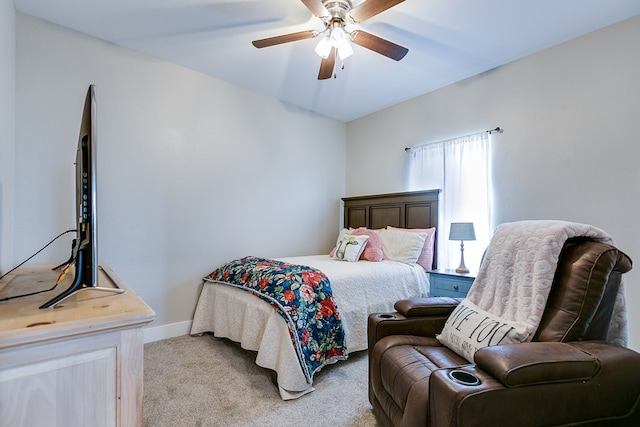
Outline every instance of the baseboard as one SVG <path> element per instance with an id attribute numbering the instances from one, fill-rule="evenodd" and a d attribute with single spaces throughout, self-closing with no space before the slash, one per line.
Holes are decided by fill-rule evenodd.
<path id="1" fill-rule="evenodd" d="M 192 321 L 191 320 L 169 324 L 146 328 L 143 328 L 144 338 L 144 342 L 147 343 L 189 334 L 191 327 Z"/>

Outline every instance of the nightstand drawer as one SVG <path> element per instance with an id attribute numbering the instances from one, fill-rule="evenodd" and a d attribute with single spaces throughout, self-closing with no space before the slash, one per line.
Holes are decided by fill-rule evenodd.
<path id="1" fill-rule="evenodd" d="M 444 296 L 458 298 L 465 298 L 474 280 L 474 277 L 430 272 L 430 290 L 431 288 L 430 296 Z"/>

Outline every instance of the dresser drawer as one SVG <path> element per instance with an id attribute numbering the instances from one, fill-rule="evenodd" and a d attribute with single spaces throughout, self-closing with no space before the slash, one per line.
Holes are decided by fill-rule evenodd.
<path id="1" fill-rule="evenodd" d="M 449 274 L 445 274 L 430 272 L 430 296 L 444 296 L 458 298 L 465 298 L 475 278 L 468 276 L 456 276 Z"/>

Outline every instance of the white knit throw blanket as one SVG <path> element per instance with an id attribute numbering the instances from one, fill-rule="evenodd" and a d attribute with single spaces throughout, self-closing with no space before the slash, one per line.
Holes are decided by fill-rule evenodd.
<path id="1" fill-rule="evenodd" d="M 499 225 L 491 240 L 481 267 L 467 297 L 471 301 L 484 310 L 502 318 L 508 320 L 525 322 L 533 326 L 532 332 L 526 341 L 530 341 L 537 329 L 547 301 L 561 250 L 566 240 L 573 237 L 587 237 L 615 246 L 613 239 L 604 231 L 586 224 L 550 220 L 548 221 L 523 221 Z M 610 327 L 608 341 L 626 347 L 628 338 L 626 305 L 624 295 L 624 283 L 621 283 Z"/>

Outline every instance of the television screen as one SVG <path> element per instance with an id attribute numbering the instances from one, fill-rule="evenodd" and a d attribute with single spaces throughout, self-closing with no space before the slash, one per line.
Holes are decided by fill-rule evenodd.
<path id="1" fill-rule="evenodd" d="M 72 257 L 75 261 L 75 277 L 70 287 L 65 291 L 41 306 L 40 308 L 50 308 L 77 291 L 89 287 L 98 287 L 98 260 L 97 237 L 97 213 L 96 148 L 96 109 L 95 86 L 91 85 L 86 94 L 79 135 L 75 161 L 76 213 L 76 226 L 77 234 L 74 244 Z"/>
<path id="2" fill-rule="evenodd" d="M 84 286 L 98 286 L 97 214 L 96 153 L 96 124 L 95 115 L 96 111 L 95 88 L 92 84 L 87 92 L 76 155 L 76 213 L 77 219 L 76 223 L 77 231 L 78 250 L 84 249 L 83 256 L 84 260 L 81 274 Z"/>

